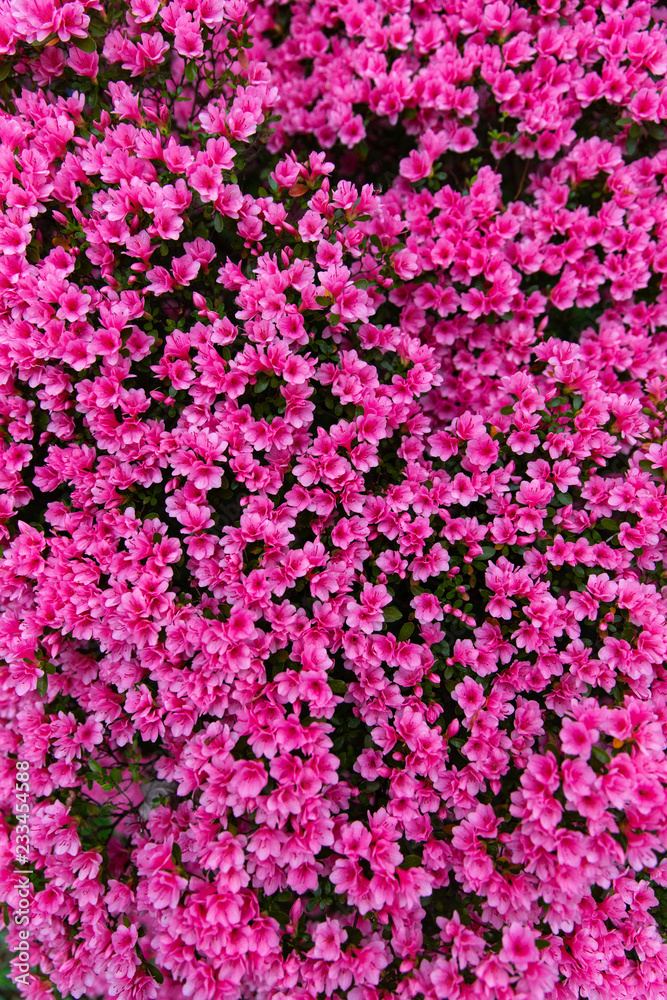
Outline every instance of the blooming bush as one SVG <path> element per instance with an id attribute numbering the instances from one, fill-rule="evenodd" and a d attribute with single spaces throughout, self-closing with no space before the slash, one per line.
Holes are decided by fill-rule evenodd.
<path id="1" fill-rule="evenodd" d="M 249 5 L 243 0 L 135 0 L 125 3 L 11 0 L 0 18 L 0 343 L 1 359 L 0 637 L 2 698 L 0 848 L 8 946 L 16 945 L 16 826 L 11 814 L 17 759 L 31 764 L 31 977 L 14 977 L 22 997 L 87 997 L 294 1000 L 420 998 L 427 1000 L 655 1000 L 666 997 L 667 801 L 667 588 L 667 427 L 667 173 L 664 10 L 645 3 L 542 0 L 532 5 L 376 0 Z"/>

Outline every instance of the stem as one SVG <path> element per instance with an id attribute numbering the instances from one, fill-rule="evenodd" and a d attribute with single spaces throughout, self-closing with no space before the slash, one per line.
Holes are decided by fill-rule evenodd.
<path id="1" fill-rule="evenodd" d="M 528 169 L 528 160 L 526 160 L 523 172 L 517 192 L 515 196 L 516 201 L 521 195 L 526 178 Z"/>

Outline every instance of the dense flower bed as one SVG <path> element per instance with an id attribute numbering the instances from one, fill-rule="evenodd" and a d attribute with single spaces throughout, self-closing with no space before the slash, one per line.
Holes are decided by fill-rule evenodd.
<path id="1" fill-rule="evenodd" d="M 545 0 L 529 5 L 471 0 L 304 0 L 253 6 L 242 0 L 0 1 L 0 483 L 1 883 L 9 948 L 17 946 L 16 823 L 11 817 L 17 760 L 31 764 L 31 977 L 14 977 L 29 1000 L 88 997 L 292 1000 L 422 998 L 426 1000 L 656 1000 L 667 997 L 663 906 L 667 884 L 667 592 L 665 588 L 667 432 L 667 144 L 665 8 L 622 0 Z"/>

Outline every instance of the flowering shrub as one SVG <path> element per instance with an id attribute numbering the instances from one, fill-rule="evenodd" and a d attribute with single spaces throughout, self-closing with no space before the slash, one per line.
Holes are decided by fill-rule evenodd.
<path id="1" fill-rule="evenodd" d="M 31 977 L 15 977 L 22 996 L 298 1000 L 313 998 L 461 1000 L 656 1000 L 667 997 L 667 947 L 662 938 L 667 877 L 667 593 L 666 589 L 667 183 L 664 11 L 641 2 L 502 3 L 312 2 L 251 7 L 243 0 L 133 0 L 129 3 L 11 1 L 0 19 L 0 333 L 1 369 L 0 632 L 2 699 L 0 849 L 10 948 L 16 943 L 16 827 L 10 815 L 17 759 L 31 763 Z"/>

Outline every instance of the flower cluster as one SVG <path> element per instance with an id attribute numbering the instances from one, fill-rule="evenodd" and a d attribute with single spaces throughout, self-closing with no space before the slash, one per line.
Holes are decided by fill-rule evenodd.
<path id="1" fill-rule="evenodd" d="M 128 3 L 7 3 L 0 24 L 0 519 L 1 795 L 0 846 L 4 899 L 18 907 L 11 799 L 17 759 L 30 762 L 33 896 L 30 902 L 32 980 L 16 982 L 26 998 L 257 1000 L 408 1000 L 664 1000 L 666 993 L 667 783 L 667 335 L 667 149 L 664 138 L 667 32 L 658 10 L 643 2 L 438 3 L 301 1 L 255 7 L 242 0 L 134 0 Z"/>

